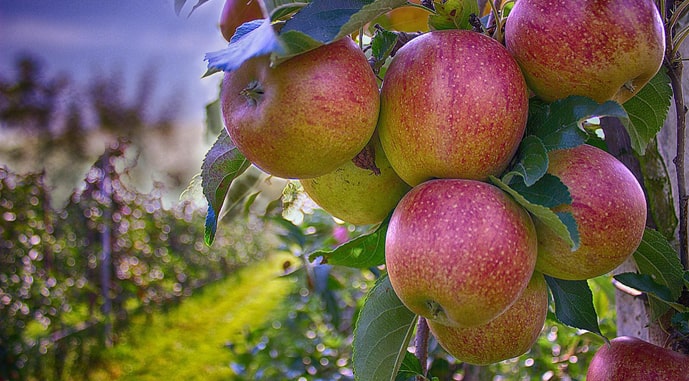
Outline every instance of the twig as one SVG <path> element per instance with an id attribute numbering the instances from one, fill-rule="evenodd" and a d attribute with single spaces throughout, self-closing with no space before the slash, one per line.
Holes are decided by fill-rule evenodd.
<path id="1" fill-rule="evenodd" d="M 489 32 L 491 36 L 499 42 L 503 44 L 503 39 L 501 13 L 501 0 L 495 0 L 493 1 L 489 0 L 488 3 L 491 7 L 491 11 L 488 16 L 487 26 L 486 28 Z"/>
<path id="2" fill-rule="evenodd" d="M 419 361 L 420 362 L 422 375 L 416 377 L 417 381 L 422 381 L 426 380 L 427 367 L 428 351 L 429 329 L 428 324 L 425 318 L 419 316 L 415 341 L 415 354 Z"/>

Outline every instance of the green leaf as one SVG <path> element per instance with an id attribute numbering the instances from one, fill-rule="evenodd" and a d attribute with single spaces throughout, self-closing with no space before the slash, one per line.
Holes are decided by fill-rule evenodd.
<path id="1" fill-rule="evenodd" d="M 187 0 L 175 0 L 174 4 L 175 12 L 178 16 L 180 15 L 181 11 L 185 4 Z M 188 17 L 189 16 L 199 7 L 205 3 L 210 0 L 198 0 L 189 13 Z"/>
<path id="2" fill-rule="evenodd" d="M 175 0 L 174 5 L 175 12 L 179 17 L 179 15 L 187 0 Z"/>
<path id="3" fill-rule="evenodd" d="M 253 170 L 250 169 L 234 179 L 226 194 L 223 207 L 223 214 L 219 216 L 219 219 L 234 218 L 241 215 L 243 208 L 240 208 L 246 201 L 250 194 L 254 192 L 256 188 L 256 185 L 260 179 L 260 170 L 253 168 Z"/>
<path id="4" fill-rule="evenodd" d="M 308 4 L 311 0 L 262 0 L 262 2 L 268 15 L 270 15 L 271 20 L 275 21 L 286 17 L 297 11 Z"/>
<path id="5" fill-rule="evenodd" d="M 467 30 L 471 30 L 472 26 L 469 21 L 470 14 L 480 16 L 477 0 L 448 0 L 442 1 L 434 0 L 435 13 L 429 16 L 429 26 L 431 30 L 460 29 Z"/>
<path id="6" fill-rule="evenodd" d="M 680 333 L 686 336 L 689 335 L 689 312 L 684 312 L 680 313 L 675 313 L 672 318 L 671 321 L 672 326 L 676 328 Z"/>
<path id="7" fill-rule="evenodd" d="M 423 376 L 421 364 L 418 358 L 413 354 L 407 351 L 406 352 L 398 373 L 398 378 L 408 379 L 410 377 L 419 375 Z"/>
<path id="8" fill-rule="evenodd" d="M 256 19 L 244 23 L 240 25 L 232 36 L 229 42 L 231 44 L 237 43 L 243 38 L 253 31 L 265 24 L 265 20 L 261 19 Z"/>
<path id="9" fill-rule="evenodd" d="M 667 287 L 656 282 L 651 275 L 628 272 L 615 275 L 614 278 L 625 285 L 635 289 L 655 296 L 666 302 L 674 302 L 677 300 L 672 298 L 672 294 Z"/>
<path id="10" fill-rule="evenodd" d="M 684 284 L 683 277 L 683 268 L 681 262 L 677 253 L 663 235 L 656 231 L 647 228 L 644 233 L 641 243 L 633 255 L 634 260 L 640 273 L 649 275 L 657 283 L 668 288 L 672 299 L 675 300 L 680 296 Z M 671 307 L 665 303 L 660 303 L 654 299 L 649 299 L 649 303 L 651 308 L 651 318 L 655 319 L 665 313 Z"/>
<path id="11" fill-rule="evenodd" d="M 685 286 L 689 289 L 689 270 L 688 270 L 684 272 L 683 280 L 684 279 Z"/>
<path id="12" fill-rule="evenodd" d="M 669 76 L 665 70 L 661 69 L 635 96 L 625 102 L 623 106 L 629 116 L 631 122 L 626 127 L 631 139 L 632 147 L 638 154 L 643 155 L 649 142 L 653 139 L 662 128 L 668 112 L 671 103 L 672 93 Z"/>
<path id="13" fill-rule="evenodd" d="M 286 22 L 281 30 L 281 34 L 293 31 L 300 32 L 321 43 L 328 43 L 355 32 L 379 16 L 395 8 L 405 5 L 407 0 L 330 0 L 326 1 L 316 1 L 312 2 L 302 9 Z"/>
<path id="14" fill-rule="evenodd" d="M 371 42 L 371 53 L 375 64 L 373 68 L 374 72 L 378 73 L 390 55 L 398 40 L 398 36 L 396 33 L 384 30 L 377 30 Z"/>
<path id="15" fill-rule="evenodd" d="M 242 63 L 251 58 L 274 53 L 279 54 L 283 53 L 284 51 L 269 19 L 256 20 L 240 25 L 227 48 L 214 52 L 206 53 L 205 59 L 208 63 L 208 70 L 206 75 L 212 74 L 219 71 L 233 71 L 240 67 Z"/>
<path id="16" fill-rule="evenodd" d="M 573 148 L 585 142 L 588 134 L 583 130 L 583 122 L 594 117 L 617 117 L 626 127 L 630 123 L 629 118 L 623 107 L 614 101 L 610 101 L 600 104 L 590 98 L 579 96 L 571 96 L 564 99 L 556 101 L 549 105 L 538 103 L 530 113 L 527 128 L 529 133 L 539 137 L 548 151 L 559 149 Z"/>
<path id="17" fill-rule="evenodd" d="M 284 1 L 275 0 L 264 3 L 272 19 L 256 20 L 246 23 L 239 27 L 228 47 L 219 51 L 207 53 L 205 59 L 208 63 L 208 70 L 205 76 L 221 71 L 233 71 L 245 61 L 256 56 L 271 54 L 272 63 L 277 64 L 292 57 L 336 40 L 357 31 L 367 23 L 384 13 L 406 4 L 406 0 L 336 0 L 309 2 Z M 285 22 L 271 23 L 271 20 L 287 16 L 296 11 L 294 15 Z M 281 26 L 279 34 L 274 29 L 275 25 Z"/>
<path id="18" fill-rule="evenodd" d="M 222 120 L 221 105 L 220 100 L 216 99 L 215 101 L 211 102 L 206 105 L 206 132 L 215 135 L 219 134 L 224 128 L 224 125 Z"/>
<path id="19" fill-rule="evenodd" d="M 527 124 L 527 132 L 536 128 L 544 123 L 549 116 L 550 108 L 550 104 L 543 101 L 536 97 L 529 98 L 529 104 Z"/>
<path id="20" fill-rule="evenodd" d="M 417 316 L 405 307 L 395 293 L 386 274 L 378 280 L 367 296 L 356 323 L 354 331 L 353 348 L 353 365 L 356 381 L 394 381 L 407 352 L 407 347 L 413 334 Z"/>
<path id="21" fill-rule="evenodd" d="M 677 302 L 670 291 L 666 286 L 659 284 L 650 275 L 634 273 L 624 273 L 614 276 L 615 279 L 624 284 L 639 291 L 645 292 L 649 296 L 648 300 L 651 308 L 651 319 L 654 320 L 663 315 L 671 308 L 674 308 L 676 311 L 685 312 L 689 311 L 689 307 L 683 305 Z"/>
<path id="22" fill-rule="evenodd" d="M 388 221 L 384 221 L 373 233 L 357 237 L 339 246 L 333 250 L 320 250 L 313 253 L 308 257 L 312 261 L 321 256 L 324 258 L 324 262 L 329 264 L 346 266 L 356 268 L 368 268 L 378 266 L 385 263 L 385 239 L 388 226 Z"/>
<path id="23" fill-rule="evenodd" d="M 532 185 L 527 187 L 522 178 L 518 178 L 514 180 L 508 185 L 514 190 L 524 197 L 528 202 L 546 207 L 551 208 L 565 204 L 570 205 L 572 201 L 571 195 L 567 186 L 556 176 L 547 173 Z"/>
<path id="24" fill-rule="evenodd" d="M 300 32 L 294 31 L 290 31 L 281 34 L 279 38 L 284 49 L 283 54 L 278 57 L 274 57 L 274 63 L 279 63 L 292 57 L 317 48 L 324 44 Z"/>
<path id="25" fill-rule="evenodd" d="M 566 227 L 574 244 L 571 249 L 573 251 L 578 249 L 580 242 L 580 238 L 578 230 L 578 226 L 576 220 L 571 212 L 556 212 L 556 214 L 560 220 Z"/>
<path id="26" fill-rule="evenodd" d="M 354 14 L 347 23 L 343 25 L 339 33 L 335 38 L 335 40 L 358 31 L 369 23 L 373 21 L 380 16 L 396 8 L 403 6 L 408 5 L 408 1 L 404 0 L 377 0 L 373 1 L 368 1 L 368 4 L 361 8 L 361 10 Z"/>
<path id="27" fill-rule="evenodd" d="M 553 277 L 545 276 L 547 282 L 552 294 L 555 305 L 555 314 L 559 322 L 572 327 L 587 330 L 602 336 L 598 323 L 597 315 L 593 303 L 593 295 L 586 280 L 575 281 L 558 279 Z"/>
<path id="28" fill-rule="evenodd" d="M 493 176 L 490 177 L 491 182 L 509 194 L 523 207 L 542 223 L 555 232 L 558 236 L 564 240 L 575 250 L 579 245 L 578 233 L 574 234 L 570 231 L 576 230 L 576 223 L 573 218 L 564 221 L 559 215 L 547 207 L 529 202 L 525 197 L 500 180 Z"/>
<path id="29" fill-rule="evenodd" d="M 246 217 L 248 217 L 251 210 L 251 208 L 258 196 L 260 195 L 261 191 L 256 191 L 247 197 L 245 202 L 244 205 L 242 214 Z"/>
<path id="30" fill-rule="evenodd" d="M 294 13 L 295 13 L 308 4 L 308 1 L 300 2 L 298 1 L 291 4 L 282 5 L 273 9 L 270 13 L 270 19 L 275 22 L 280 20 L 285 21 L 292 17 Z"/>
<path id="31" fill-rule="evenodd" d="M 542 177 L 546 174 L 549 162 L 547 151 L 540 138 L 531 135 L 524 138 L 520 144 L 517 154 L 516 162 L 511 171 L 503 176 L 502 181 L 506 183 L 510 183 L 512 178 L 517 175 L 522 177 L 526 186 L 531 186 Z"/>
<path id="32" fill-rule="evenodd" d="M 298 226 L 294 225 L 294 223 L 290 221 L 283 218 L 274 218 L 272 221 L 281 226 L 285 230 L 279 233 L 279 234 L 285 238 L 285 241 L 298 244 L 300 248 L 304 249 L 307 243 L 308 239 L 304 231 Z"/>
<path id="33" fill-rule="evenodd" d="M 224 129 L 223 129 L 215 142 L 204 158 L 202 165 L 202 171 L 201 175 L 203 192 L 208 203 L 208 209 L 205 226 L 205 242 L 209 245 L 213 242 L 217 227 L 218 216 L 232 182 L 247 169 L 251 164 L 239 151 L 234 145 Z"/>

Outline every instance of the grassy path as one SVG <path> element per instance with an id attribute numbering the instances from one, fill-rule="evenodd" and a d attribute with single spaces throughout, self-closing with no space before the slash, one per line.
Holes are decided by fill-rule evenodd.
<path id="1" fill-rule="evenodd" d="M 275 317 L 272 313 L 292 288 L 290 280 L 278 278 L 282 262 L 279 258 L 274 258 L 241 270 L 227 279 L 208 286 L 165 314 L 157 313 L 147 322 L 144 317 L 134 320 L 121 341 L 105 354 L 105 364 L 92 372 L 91 379 L 96 381 L 115 380 L 232 380 L 232 373 L 228 365 L 232 357 L 231 352 L 224 348 L 225 343 L 241 337 L 241 332 L 247 327 L 259 327 Z"/>

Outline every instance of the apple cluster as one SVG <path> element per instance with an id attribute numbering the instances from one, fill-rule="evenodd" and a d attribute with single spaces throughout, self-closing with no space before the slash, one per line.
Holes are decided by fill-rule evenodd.
<path id="1" fill-rule="evenodd" d="M 631 172 L 609 153 L 589 145 L 550 151 L 548 172 L 568 187 L 573 202 L 553 208 L 555 212 L 570 212 L 578 226 L 579 246 L 572 247 L 488 179 L 506 172 L 526 132 L 530 95 L 548 102 L 574 95 L 586 96 L 599 101 L 615 100 L 621 103 L 632 97 L 659 69 L 664 53 L 664 29 L 652 0 L 623 0 L 625 6 L 605 1 L 519 0 L 512 9 L 505 28 L 505 45 L 481 33 L 462 30 L 431 31 L 415 38 L 398 50 L 386 69 L 381 89 L 364 53 L 349 36 L 292 58 L 273 68 L 267 55 L 246 61 L 239 69 L 225 74 L 221 95 L 224 120 L 230 138 L 247 159 L 267 173 L 284 178 L 299 179 L 308 195 L 334 217 L 355 224 L 377 224 L 390 216 L 385 245 L 386 267 L 394 291 L 410 310 L 426 319 L 437 341 L 457 359 L 474 364 L 488 364 L 523 354 L 532 346 L 543 326 L 548 306 L 548 289 L 544 276 L 580 281 L 610 272 L 634 252 L 642 239 L 646 218 L 646 202 L 643 190 Z"/>

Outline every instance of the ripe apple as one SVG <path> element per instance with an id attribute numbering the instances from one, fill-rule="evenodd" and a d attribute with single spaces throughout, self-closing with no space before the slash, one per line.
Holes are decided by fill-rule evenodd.
<path id="1" fill-rule="evenodd" d="M 379 223 L 385 219 L 394 208 L 402 197 L 410 188 L 393 170 L 382 149 L 377 134 L 374 134 L 369 144 L 373 150 L 375 163 L 378 173 L 376 174 L 373 170 L 360 168 L 351 161 L 344 164 L 331 173 L 311 179 L 305 179 L 300 181 L 306 193 L 322 208 L 338 219 L 354 224 L 372 224 Z"/>
<path id="2" fill-rule="evenodd" d="M 220 29 L 223 36 L 229 42 L 237 28 L 244 23 L 254 20 L 264 18 L 263 13 L 259 1 L 261 0 L 226 0 L 221 15 L 219 23 Z"/>
<path id="3" fill-rule="evenodd" d="M 376 78 L 364 54 L 353 40 L 347 37 L 297 56 L 271 68 L 269 56 L 262 56 L 245 61 L 237 70 L 225 74 L 221 90 L 222 111 L 227 132 L 238 149 L 254 164 L 267 173 L 284 178 L 308 178 L 320 176 L 333 171 L 357 155 L 370 139 L 375 129 L 379 111 L 379 93 Z"/>
<path id="4" fill-rule="evenodd" d="M 552 151 L 548 153 L 549 161 L 548 172 L 558 177 L 569 189 L 573 203 L 555 208 L 557 212 L 571 212 L 578 226 L 580 238 L 580 246 L 573 252 L 570 246 L 549 228 L 536 220 L 535 224 L 538 235 L 538 259 L 536 268 L 547 275 L 562 279 L 579 280 L 595 277 L 609 272 L 626 260 L 639 246 L 644 232 L 646 219 L 646 202 L 642 188 L 632 173 L 617 159 L 601 149 L 588 145 L 581 145 L 576 148 Z"/>
<path id="5" fill-rule="evenodd" d="M 386 236 L 385 251 L 387 269 L 392 286 L 401 301 L 413 312 L 439 324 L 457 327 L 470 327 L 485 324 L 509 308 L 525 289 L 533 273 L 537 252 L 536 232 L 530 217 L 515 201 L 499 189 L 487 183 L 463 179 L 433 179 L 416 186 L 402 198 L 393 212 Z"/>
<path id="6" fill-rule="evenodd" d="M 496 41 L 482 34 L 461 30 L 432 31 L 412 40 L 397 52 L 390 64 L 382 84 L 379 128 L 382 145 L 393 167 L 403 180 L 413 186 L 432 178 L 460 178 L 484 180 L 503 171 L 516 151 L 524 132 L 528 111 L 527 89 L 519 67 L 503 46 Z"/>
<path id="7" fill-rule="evenodd" d="M 665 41 L 664 26 L 654 2 L 649 0 L 626 0 L 610 1 L 588 0 L 518 0 L 507 18 L 505 29 L 505 45 L 520 65 L 530 89 L 539 97 L 548 102 L 572 95 L 587 96 L 601 103 L 611 99 L 622 103 L 635 95 L 659 70 L 665 53 Z"/>
<path id="8" fill-rule="evenodd" d="M 689 381 L 689 356 L 655 345 L 634 337 L 618 337 L 611 340 L 609 345 L 602 345 L 592 359 L 587 372 L 587 381 Z"/>
<path id="9" fill-rule="evenodd" d="M 432 321 L 428 322 L 430 330 L 443 348 L 450 354 L 458 360 L 477 365 L 486 365 L 519 356 L 528 351 L 536 341 L 543 327 L 546 318 L 548 307 L 548 290 L 546 281 L 542 274 L 535 272 L 525 290 L 513 305 L 506 311 L 486 324 L 480 326 L 468 328 L 458 328 L 445 326 Z"/>

